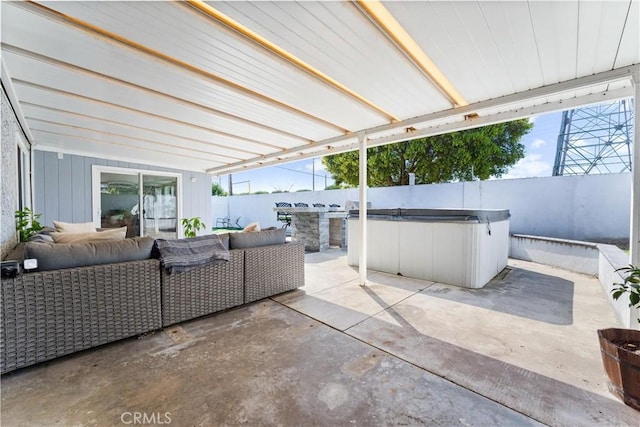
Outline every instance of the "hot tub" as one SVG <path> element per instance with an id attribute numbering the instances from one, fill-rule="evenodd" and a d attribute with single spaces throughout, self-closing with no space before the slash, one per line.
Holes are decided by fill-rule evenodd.
<path id="1" fill-rule="evenodd" d="M 465 209 L 376 209 L 368 210 L 368 268 L 379 271 L 470 288 L 481 288 L 507 265 L 509 242 L 509 219 L 510 215 L 508 210 Z M 348 235 L 348 264 L 356 267 L 359 263 L 358 210 L 353 210 L 349 212 Z"/>

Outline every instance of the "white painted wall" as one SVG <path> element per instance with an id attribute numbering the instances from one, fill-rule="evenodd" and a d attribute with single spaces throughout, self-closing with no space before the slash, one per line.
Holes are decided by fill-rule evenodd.
<path id="1" fill-rule="evenodd" d="M 621 174 L 574 176 L 518 179 L 378 188 L 371 188 L 368 193 L 372 208 L 410 207 L 415 208 L 462 208 L 509 209 L 511 214 L 510 232 L 577 240 L 622 239 L 628 238 L 630 226 L 630 199 L 631 177 L 629 173 Z M 212 204 L 213 217 L 210 223 L 215 224 L 216 217 L 241 217 L 240 224 L 245 225 L 251 222 L 259 222 L 262 227 L 279 226 L 273 209 L 276 201 L 336 204 L 344 206 L 346 201 L 359 199 L 357 189 L 309 192 L 213 197 Z"/>
<path id="2" fill-rule="evenodd" d="M 640 309 L 633 307 L 629 307 L 629 303 L 628 294 L 625 294 L 617 300 L 613 300 L 611 291 L 613 288 L 614 283 L 622 283 L 624 279 L 617 269 L 628 265 L 628 256 L 618 248 L 613 245 L 598 245 L 599 250 L 598 271 L 599 280 L 604 291 L 612 307 L 621 326 L 625 328 L 640 329 Z"/>
<path id="3" fill-rule="evenodd" d="M 509 255 L 510 258 L 525 260 L 552 266 L 588 275 L 597 276 L 599 271 L 598 266 L 598 261 L 600 252 L 598 248 L 599 244 L 579 241 L 537 236 L 533 236 L 517 234 L 511 236 L 510 242 Z"/>
<path id="4" fill-rule="evenodd" d="M 640 329 L 640 310 L 629 306 L 628 294 L 617 300 L 614 300 L 611 293 L 614 283 L 621 283 L 623 279 L 617 269 L 628 265 L 629 256 L 616 246 L 610 245 L 535 236 L 517 235 L 512 235 L 509 256 L 513 258 L 526 260 L 558 267 L 564 269 L 597 276 L 607 299 L 616 316 L 620 326 L 626 328 Z"/>

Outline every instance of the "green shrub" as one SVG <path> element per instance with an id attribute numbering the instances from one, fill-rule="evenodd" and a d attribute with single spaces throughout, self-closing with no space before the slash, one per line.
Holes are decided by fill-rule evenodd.
<path id="1" fill-rule="evenodd" d="M 192 237 L 196 237 L 197 231 L 206 228 L 206 226 L 198 216 L 193 218 L 183 218 L 181 221 L 183 228 L 184 232 L 184 236 L 189 238 Z"/>
<path id="2" fill-rule="evenodd" d="M 36 214 L 29 208 L 27 207 L 21 210 L 15 211 L 16 229 L 18 231 L 21 242 L 26 242 L 28 239 L 39 231 L 43 229 L 43 226 L 38 222 L 38 218 L 40 218 L 42 214 Z"/>
<path id="3" fill-rule="evenodd" d="M 640 267 L 631 265 L 627 267 L 623 267 L 616 270 L 624 275 L 624 283 L 614 283 L 611 291 L 615 300 L 619 299 L 623 294 L 628 294 L 629 302 L 629 307 L 633 307 L 640 308 Z"/>

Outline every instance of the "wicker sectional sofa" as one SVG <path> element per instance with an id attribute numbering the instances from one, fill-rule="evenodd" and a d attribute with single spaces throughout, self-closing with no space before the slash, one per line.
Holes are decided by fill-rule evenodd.
<path id="1" fill-rule="evenodd" d="M 2 279 L 0 322 L 0 374 L 75 352 L 154 330 L 278 294 L 304 285 L 304 245 L 293 243 L 280 244 L 229 250 L 229 261 L 184 272 L 168 274 L 162 269 L 159 259 L 149 259 L 20 274 L 16 278 Z"/>

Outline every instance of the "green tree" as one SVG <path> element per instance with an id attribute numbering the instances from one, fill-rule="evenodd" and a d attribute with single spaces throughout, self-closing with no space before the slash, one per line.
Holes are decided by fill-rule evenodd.
<path id="1" fill-rule="evenodd" d="M 228 194 L 221 186 L 220 184 L 214 182 L 213 184 L 212 182 L 212 195 L 215 196 L 227 196 Z"/>
<path id="2" fill-rule="evenodd" d="M 440 183 L 457 180 L 468 181 L 474 177 L 484 180 L 493 176 L 500 177 L 519 160 L 524 157 L 525 147 L 518 141 L 533 128 L 533 124 L 527 119 L 522 119 L 478 128 L 369 148 L 367 154 L 368 184 L 373 187 L 407 185 L 409 181 L 409 173 L 415 173 L 416 184 Z M 358 185 L 359 176 L 358 159 L 359 155 L 357 151 L 323 157 L 322 161 L 326 168 L 332 175 L 337 185 L 345 184 L 354 187 Z"/>
<path id="3" fill-rule="evenodd" d="M 349 186 L 343 183 L 344 184 L 334 184 L 336 183 L 329 185 L 323 189 L 326 190 L 333 190 L 340 189 L 349 188 Z"/>

